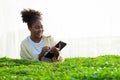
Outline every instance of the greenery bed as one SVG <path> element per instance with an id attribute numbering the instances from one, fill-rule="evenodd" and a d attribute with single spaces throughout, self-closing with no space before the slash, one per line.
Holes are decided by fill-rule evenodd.
<path id="1" fill-rule="evenodd" d="M 29 60 L 25 60 L 15 59 L 5 58 L 7 57 L 0 58 L 0 80 L 120 80 L 120 56 L 110 55 L 106 55 L 104 56 L 100 56 L 93 58 L 86 58 L 82 57 L 74 58 L 67 58 L 66 57 L 65 62 L 59 63 L 49 63 L 37 61 Z"/>

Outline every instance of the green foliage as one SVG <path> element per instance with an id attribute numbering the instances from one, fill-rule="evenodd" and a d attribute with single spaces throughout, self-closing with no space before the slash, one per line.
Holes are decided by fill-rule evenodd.
<path id="1" fill-rule="evenodd" d="M 120 56 L 110 55 L 106 55 L 104 56 L 100 56 L 93 58 L 78 57 L 74 58 L 66 58 L 64 62 L 58 63 L 59 62 L 52 63 L 48 63 L 39 61 L 27 60 L 14 59 L 6 58 L 7 57 L 0 58 L 0 80 L 120 80 Z"/>

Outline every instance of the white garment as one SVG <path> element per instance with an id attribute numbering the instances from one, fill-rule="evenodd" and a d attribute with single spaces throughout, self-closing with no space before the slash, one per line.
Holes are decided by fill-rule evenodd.
<path id="1" fill-rule="evenodd" d="M 30 35 L 28 38 L 29 41 L 28 41 L 33 54 L 35 60 L 39 59 L 38 58 L 39 53 L 40 54 L 43 47 L 44 47 L 44 42 L 42 38 L 40 41 L 41 42 L 35 43 L 35 42 L 31 40 Z"/>

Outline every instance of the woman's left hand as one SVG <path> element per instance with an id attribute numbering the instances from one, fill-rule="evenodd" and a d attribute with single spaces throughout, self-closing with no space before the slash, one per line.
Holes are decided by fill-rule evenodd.
<path id="1" fill-rule="evenodd" d="M 59 55 L 59 48 L 54 47 L 50 49 L 50 52 L 55 54 L 53 55 L 56 57 L 60 56 Z"/>
<path id="2" fill-rule="evenodd" d="M 53 53 L 59 53 L 59 48 L 54 47 L 50 49 L 50 52 Z"/>

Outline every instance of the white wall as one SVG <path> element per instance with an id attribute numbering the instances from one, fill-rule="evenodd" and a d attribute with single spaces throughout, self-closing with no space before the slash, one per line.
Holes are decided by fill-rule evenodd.
<path id="1" fill-rule="evenodd" d="M 0 57 L 6 56 L 9 57 L 15 58 L 19 58 L 20 43 L 25 37 L 29 35 L 29 32 L 25 23 L 23 23 L 21 17 L 20 12 L 25 8 L 30 8 L 41 11 L 43 14 L 43 23 L 45 30 L 44 34 L 50 34 L 56 38 L 58 40 L 62 40 L 66 41 L 69 45 L 63 50 L 66 52 L 65 57 L 76 56 L 96 56 L 109 53 L 112 54 L 120 54 L 119 52 L 120 46 L 119 48 L 120 42 L 119 43 L 120 33 L 120 5 L 120 1 L 118 0 L 33 0 L 0 0 Z M 93 48 L 90 47 L 95 47 Z"/>
<path id="2" fill-rule="evenodd" d="M 107 54 L 114 55 L 120 55 L 120 37 L 83 37 L 79 38 L 72 38 L 64 39 L 64 42 L 65 40 L 68 44 L 69 45 L 62 50 L 66 52 L 67 53 L 63 55 L 66 57 L 79 57 L 77 56 L 86 57 L 94 57 L 102 55 L 109 55 Z"/>

